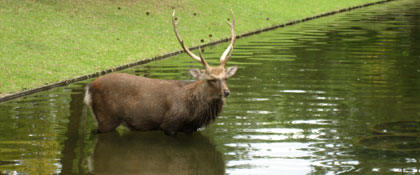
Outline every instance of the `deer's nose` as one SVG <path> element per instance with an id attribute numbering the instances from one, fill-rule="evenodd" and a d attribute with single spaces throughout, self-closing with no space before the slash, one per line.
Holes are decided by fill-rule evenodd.
<path id="1" fill-rule="evenodd" d="M 224 96 L 227 97 L 230 95 L 230 91 L 228 90 L 224 90 Z"/>

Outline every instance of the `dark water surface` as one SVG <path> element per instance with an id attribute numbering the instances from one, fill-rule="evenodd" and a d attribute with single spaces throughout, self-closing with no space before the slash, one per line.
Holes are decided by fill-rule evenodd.
<path id="1" fill-rule="evenodd" d="M 228 66 L 239 65 L 238 73 L 228 82 L 232 93 L 222 114 L 217 121 L 203 131 L 190 135 L 180 134 L 176 137 L 168 137 L 159 132 L 131 132 L 123 127 L 118 128 L 118 132 L 97 135 L 91 132 L 96 124 L 89 109 L 82 102 L 84 85 L 91 80 L 36 94 L 0 104 L 0 174 L 195 174 L 326 174 L 419 174 L 420 160 L 420 0 L 401 0 L 312 21 L 237 40 L 236 48 Z M 180 55 L 175 57 L 130 69 L 123 72 L 149 77 L 167 79 L 190 79 L 188 69 L 201 66 L 186 55 Z M 205 49 L 205 57 L 214 66 L 227 44 Z"/>

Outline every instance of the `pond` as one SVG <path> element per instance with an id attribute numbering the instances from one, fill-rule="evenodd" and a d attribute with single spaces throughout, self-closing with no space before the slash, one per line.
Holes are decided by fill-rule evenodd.
<path id="1" fill-rule="evenodd" d="M 239 71 L 228 82 L 232 93 L 221 115 L 213 124 L 201 131 L 192 135 L 179 134 L 175 137 L 166 136 L 161 132 L 132 132 L 122 127 L 118 128 L 118 132 L 99 134 L 92 132 L 97 126 L 89 108 L 83 104 L 83 87 L 93 79 L 6 102 L 0 104 L 0 174 L 201 174 L 233 174 L 237 175 L 256 174 L 410 174 L 420 173 L 420 1 L 410 0 L 401 0 L 315 20 L 237 40 L 236 47 L 228 65 L 239 65 Z M 122 71 L 127 73 L 154 78 L 169 79 L 191 79 L 188 69 L 202 67 L 187 55 L 184 54 Z M 213 65 L 217 64 L 220 55 L 226 47 L 228 43 L 204 49 L 204 57 Z"/>

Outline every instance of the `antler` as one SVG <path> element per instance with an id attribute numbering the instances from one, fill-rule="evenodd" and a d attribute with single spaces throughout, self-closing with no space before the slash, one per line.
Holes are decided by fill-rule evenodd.
<path id="1" fill-rule="evenodd" d="M 231 30 L 231 42 L 229 46 L 227 48 L 223 53 L 221 57 L 220 58 L 220 64 L 221 66 L 225 66 L 226 63 L 231 56 L 232 54 L 234 43 L 236 38 L 234 29 L 235 23 L 235 19 L 234 15 L 233 10 L 231 10 L 232 14 L 232 23 L 231 23 L 226 20 L 227 24 L 230 26 Z"/>
<path id="2" fill-rule="evenodd" d="M 202 55 L 202 51 L 200 46 L 199 48 L 199 54 L 201 59 L 201 63 L 205 66 L 205 70 L 208 72 L 210 72 L 210 66 L 209 65 L 206 61 Z"/>
<path id="3" fill-rule="evenodd" d="M 175 11 L 174 9 L 172 16 L 172 21 L 174 28 L 174 29 L 176 36 L 184 51 L 195 60 L 203 64 L 206 68 L 207 71 L 209 67 L 209 65 L 208 64 L 202 56 L 201 49 L 199 48 L 200 53 L 200 57 L 199 57 L 190 51 L 185 45 L 182 39 L 181 38 L 179 33 L 177 29 L 177 25 L 179 21 L 181 19 L 178 19 L 178 21 L 175 21 Z"/>

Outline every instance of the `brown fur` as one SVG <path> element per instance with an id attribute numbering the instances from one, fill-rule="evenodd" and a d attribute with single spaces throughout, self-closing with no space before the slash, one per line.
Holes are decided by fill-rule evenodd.
<path id="1" fill-rule="evenodd" d="M 208 83 L 203 80 L 195 81 L 191 82 L 175 80 L 167 80 L 151 79 L 128 74 L 116 73 L 112 73 L 101 77 L 91 83 L 88 87 L 85 99 L 91 99 L 90 103 L 94 114 L 98 122 L 98 132 L 105 132 L 112 131 L 122 123 L 134 130 L 163 130 L 166 134 L 173 135 L 180 131 L 187 132 L 193 132 L 215 120 L 217 116 L 221 113 L 223 105 L 223 98 L 217 89 L 210 87 Z"/>
<path id="2" fill-rule="evenodd" d="M 122 123 L 134 130 L 162 130 L 169 135 L 175 135 L 178 131 L 189 132 L 197 131 L 197 129 L 210 123 L 221 113 L 224 102 L 224 98 L 229 96 L 230 92 L 226 82 L 237 71 L 237 66 L 233 66 L 225 69 L 225 66 L 232 53 L 234 44 L 236 38 L 234 30 L 235 22 L 234 16 L 232 10 L 232 23 L 227 22 L 231 29 L 232 38 L 230 44 L 220 58 L 220 65 L 215 67 L 210 67 L 203 57 L 199 47 L 200 57 L 192 53 L 185 45 L 179 34 L 177 27 L 178 21 L 175 20 L 175 10 L 172 15 L 172 20 L 175 34 L 184 51 L 195 60 L 203 64 L 206 70 L 191 69 L 189 73 L 200 81 L 188 82 L 176 80 L 167 80 L 151 79 L 127 74 L 117 73 L 109 74 L 101 77 L 92 82 L 86 89 L 85 103 L 91 106 L 94 114 L 98 122 L 98 132 L 107 132 L 112 131 Z"/>

